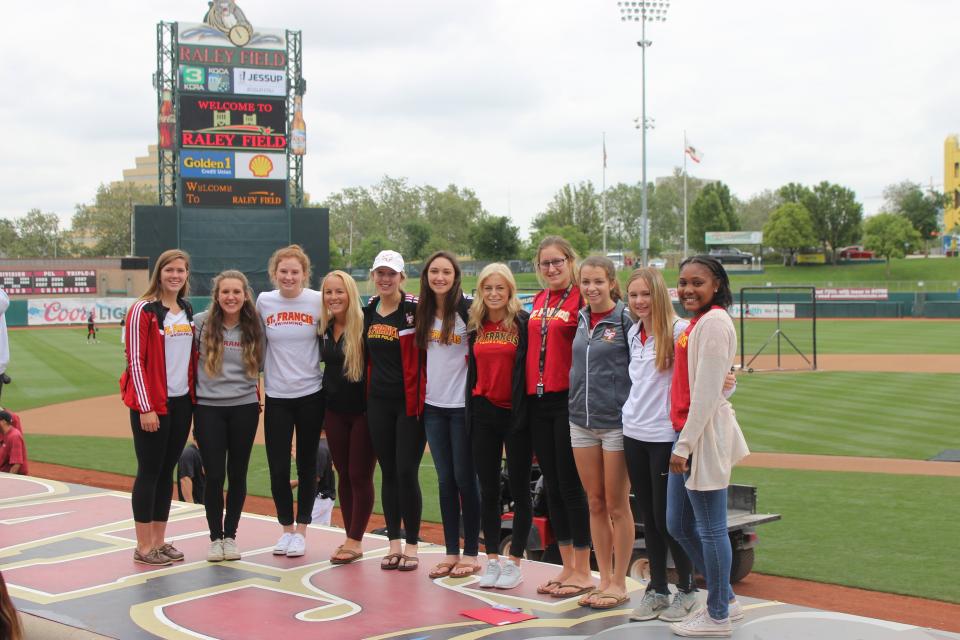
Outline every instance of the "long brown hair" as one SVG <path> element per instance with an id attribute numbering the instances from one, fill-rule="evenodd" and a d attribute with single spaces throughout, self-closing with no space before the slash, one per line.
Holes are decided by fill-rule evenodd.
<path id="1" fill-rule="evenodd" d="M 663 275 L 659 269 L 648 267 L 643 267 L 634 270 L 629 277 L 627 284 L 628 296 L 630 286 L 634 281 L 643 279 L 649 287 L 651 296 L 650 326 L 644 327 L 647 332 L 654 336 L 656 348 L 656 368 L 660 371 L 665 371 L 673 367 L 674 355 L 673 329 L 677 318 Z"/>
<path id="2" fill-rule="evenodd" d="M 2 573 L 0 573 L 0 637 L 4 640 L 23 640 L 23 629 L 17 612 L 11 599 L 4 579 Z"/>
<path id="3" fill-rule="evenodd" d="M 253 301 L 253 292 L 245 275 L 241 272 L 233 270 L 226 270 L 217 275 L 213 280 L 211 296 L 212 300 L 204 332 L 203 341 L 205 349 L 205 359 L 204 370 L 211 377 L 219 376 L 222 370 L 224 314 L 218 300 L 221 283 L 226 279 L 235 279 L 241 282 L 244 293 L 244 302 L 240 310 L 239 323 L 242 335 L 241 344 L 245 371 L 250 378 L 257 377 L 264 356 L 263 329 Z"/>
<path id="4" fill-rule="evenodd" d="M 610 290 L 611 298 L 614 303 L 623 299 L 614 263 L 608 258 L 604 256 L 590 256 L 581 263 L 579 269 L 580 274 L 584 267 L 591 267 L 603 269 L 610 284 Z"/>
<path id="5" fill-rule="evenodd" d="M 454 282 L 450 289 L 443 297 L 443 314 L 439 342 L 443 344 L 451 344 L 455 327 L 458 303 L 463 296 L 461 285 L 461 269 L 454 255 L 446 251 L 437 251 L 428 258 L 423 267 L 420 278 L 420 294 L 416 312 L 416 344 L 421 349 L 428 349 L 434 320 L 438 307 L 437 295 L 433 293 L 429 286 L 429 269 L 433 261 L 439 258 L 444 258 L 450 262 L 454 271 Z"/>
<path id="6" fill-rule="evenodd" d="M 483 322 L 487 320 L 488 312 L 482 293 L 482 288 L 486 280 L 492 276 L 497 275 L 501 276 L 507 284 L 509 297 L 505 310 L 505 315 L 501 324 L 509 330 L 513 328 L 515 319 L 522 307 L 521 303 L 517 296 L 517 287 L 515 279 L 508 266 L 502 263 L 492 263 L 484 267 L 478 276 L 477 291 L 469 310 L 468 330 L 477 332 L 481 329 Z"/>
<path id="7" fill-rule="evenodd" d="M 344 344 L 344 376 L 348 381 L 357 382 L 362 378 L 365 364 L 363 346 L 364 339 L 363 330 L 364 321 L 362 305 L 357 284 L 350 275 L 340 270 L 335 270 L 328 273 L 324 278 L 320 288 L 322 292 L 325 288 L 329 279 L 333 277 L 340 278 L 347 293 L 349 304 L 345 312 L 345 325 L 343 334 Z M 325 336 L 328 327 L 332 325 L 334 319 L 333 314 L 324 306 L 319 323 L 318 331 L 321 336 Z"/>
<path id="8" fill-rule="evenodd" d="M 578 257 L 571 243 L 563 237 L 554 235 L 543 238 L 539 244 L 535 257 L 535 262 L 534 266 L 538 281 L 543 285 L 546 286 L 541 276 L 540 259 L 542 251 L 548 247 L 553 246 L 557 248 L 563 253 L 567 260 L 570 273 L 571 284 L 579 285 L 578 274 Z"/>
<path id="9" fill-rule="evenodd" d="M 140 296 L 139 300 L 156 300 L 160 298 L 162 287 L 160 281 L 162 269 L 175 259 L 180 259 L 184 260 L 187 271 L 187 277 L 177 295 L 178 298 L 184 298 L 189 295 L 189 284 L 190 258 L 188 254 L 180 249 L 170 249 L 163 252 L 157 259 L 150 277 L 150 283 L 146 291 Z"/>

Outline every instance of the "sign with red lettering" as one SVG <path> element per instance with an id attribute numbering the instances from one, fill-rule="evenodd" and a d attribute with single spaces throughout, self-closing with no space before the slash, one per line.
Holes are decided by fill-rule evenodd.
<path id="1" fill-rule="evenodd" d="M 286 201 L 286 180 L 226 180 L 204 179 L 183 179 L 183 207 L 232 207 L 255 208 L 284 208 Z"/>
<path id="2" fill-rule="evenodd" d="M 78 294 L 97 293 L 96 270 L 60 270 L 38 271 L 30 271 L 0 271 L 0 286 L 10 295 Z"/>
<path id="3" fill-rule="evenodd" d="M 285 69 L 287 65 L 287 57 L 285 51 L 273 51 L 243 48 L 179 44 L 179 64 L 228 66 L 279 69 Z"/>
<path id="4" fill-rule="evenodd" d="M 275 150 L 285 150 L 287 145 L 286 132 L 287 121 L 286 112 L 286 100 L 282 98 L 249 98 L 226 96 L 198 96 L 181 94 L 179 122 L 181 127 L 180 136 L 182 148 L 221 148 Z"/>
<path id="5" fill-rule="evenodd" d="M 90 315 L 94 315 L 95 323 L 117 323 L 125 316 L 128 309 L 135 302 L 135 298 L 60 298 L 54 299 L 34 298 L 27 301 L 28 326 L 47 325 L 82 324 L 87 323 Z"/>

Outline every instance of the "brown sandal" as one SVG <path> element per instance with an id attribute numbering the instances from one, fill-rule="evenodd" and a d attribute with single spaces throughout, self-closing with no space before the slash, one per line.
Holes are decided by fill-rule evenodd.
<path id="1" fill-rule="evenodd" d="M 572 584 L 561 584 L 557 587 L 557 591 L 550 592 L 551 596 L 555 598 L 570 598 L 593 592 L 595 589 L 594 585 L 584 586 Z M 559 593 L 560 589 L 573 589 L 575 590 L 567 593 Z"/>
<path id="2" fill-rule="evenodd" d="M 384 556 L 381 561 L 380 568 L 383 570 L 395 570 L 399 568 L 401 560 L 404 557 L 399 553 L 391 553 Z"/>
<path id="3" fill-rule="evenodd" d="M 537 587 L 537 593 L 543 595 L 551 595 L 555 588 L 561 585 L 561 582 L 558 580 L 550 580 L 544 584 Z"/>
<path id="4" fill-rule="evenodd" d="M 432 569 L 428 575 L 429 578 L 436 579 L 449 576 L 456 565 L 453 563 L 441 562 Z"/>
<path id="5" fill-rule="evenodd" d="M 336 565 L 342 565 L 351 563 L 361 558 L 364 555 L 362 551 L 358 552 L 353 550 L 345 549 L 342 546 L 336 550 L 334 554 L 330 559 L 330 563 Z M 347 556 L 345 557 L 337 557 L 342 554 Z"/>
<path id="6" fill-rule="evenodd" d="M 400 554 L 401 559 L 397 569 L 400 571 L 413 571 L 419 568 L 419 556 L 408 556 L 404 554 Z"/>
<path id="7" fill-rule="evenodd" d="M 593 599 L 588 606 L 594 609 L 602 610 L 615 608 L 620 606 L 627 602 L 630 598 L 627 594 L 622 595 L 606 592 L 597 592 L 592 595 Z M 610 602 L 600 602 L 607 599 Z"/>
<path id="8" fill-rule="evenodd" d="M 479 564 L 475 564 L 464 562 L 458 562 L 450 572 L 449 576 L 452 578 L 464 578 L 472 576 L 481 571 L 481 567 Z M 470 570 L 462 573 L 454 573 L 458 569 L 468 569 Z"/>

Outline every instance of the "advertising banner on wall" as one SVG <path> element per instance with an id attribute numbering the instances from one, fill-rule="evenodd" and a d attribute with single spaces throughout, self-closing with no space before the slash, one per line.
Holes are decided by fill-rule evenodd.
<path id="1" fill-rule="evenodd" d="M 284 207 L 286 203 L 286 180 L 233 180 L 187 179 L 183 181 L 183 202 L 185 207 L 224 207 L 235 206 L 251 208 L 275 208 Z"/>
<path id="2" fill-rule="evenodd" d="M 795 305 L 791 303 L 779 304 L 781 305 L 767 303 L 745 304 L 745 317 L 750 318 L 773 319 L 777 318 L 786 319 L 796 318 Z M 734 318 L 739 318 L 741 315 L 741 305 L 734 303 L 728 309 L 728 313 Z"/>
<path id="3" fill-rule="evenodd" d="M 35 270 L 33 271 L 0 271 L 0 285 L 9 295 L 28 295 L 96 293 L 97 289 L 96 270 Z"/>
<path id="4" fill-rule="evenodd" d="M 215 98 L 183 94 L 180 99 L 181 146 L 185 148 L 227 148 L 281 150 L 286 148 L 286 102 L 284 98 L 237 98 L 224 96 Z"/>
<path id="5" fill-rule="evenodd" d="M 136 298 L 38 298 L 27 300 L 27 317 L 29 326 L 77 324 L 85 324 L 91 312 L 93 312 L 96 323 L 119 323 Z"/>
<path id="6" fill-rule="evenodd" d="M 225 151 L 183 150 L 180 155 L 180 174 L 183 178 L 260 179 L 274 179 L 285 180 L 287 176 L 287 154 L 279 153 L 241 152 Z"/>
<path id="7" fill-rule="evenodd" d="M 271 70 L 244 68 L 233 68 L 233 90 L 235 94 L 282 96 L 286 96 L 287 91 L 286 70 Z"/>
<path id="8" fill-rule="evenodd" d="M 227 67 L 190 65 L 180 65 L 179 70 L 179 86 L 181 91 L 192 92 L 229 93 L 233 92 L 233 70 Z"/>

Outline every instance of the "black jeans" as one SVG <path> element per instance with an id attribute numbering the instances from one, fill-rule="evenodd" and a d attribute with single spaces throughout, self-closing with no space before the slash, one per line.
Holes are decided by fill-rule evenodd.
<path id="1" fill-rule="evenodd" d="M 204 496 L 204 503 L 211 540 L 218 540 L 224 537 L 235 538 L 247 492 L 246 479 L 250 456 L 258 425 L 259 413 L 259 402 L 236 406 L 226 406 L 196 405 L 194 434 L 202 457 L 206 478 Z M 223 490 L 226 479 L 229 479 L 225 517 Z"/>
<path id="2" fill-rule="evenodd" d="M 668 548 L 673 557 L 679 580 L 678 589 L 686 593 L 692 591 L 692 563 L 678 542 L 667 531 L 667 489 L 670 458 L 674 442 L 644 442 L 624 436 L 624 454 L 631 485 L 639 506 L 651 576 L 647 589 L 665 595 L 669 595 L 667 576 L 667 554 Z"/>
<path id="3" fill-rule="evenodd" d="M 585 493 L 577 471 L 571 444 L 567 392 L 552 392 L 539 397 L 535 395 L 528 396 L 533 447 L 543 474 L 547 494 L 551 525 L 559 545 L 572 544 L 577 550 L 590 547 L 589 513 Z"/>
<path id="4" fill-rule="evenodd" d="M 134 519 L 138 523 L 163 522 L 168 521 L 173 489 L 173 472 L 186 444 L 190 429 L 193 407 L 190 395 L 167 398 L 167 415 L 159 415 L 159 429 L 153 432 L 143 431 L 140 422 L 140 413 L 131 409 L 130 416 L 134 447 L 137 459 L 137 472 L 132 491 L 132 504 Z"/>
<path id="5" fill-rule="evenodd" d="M 532 450 L 530 433 L 527 429 L 512 430 L 510 410 L 497 407 L 483 397 L 475 396 L 472 400 L 471 440 L 475 466 L 480 481 L 481 495 L 481 521 L 486 553 L 499 554 L 501 526 L 501 467 L 504 445 L 506 449 L 507 466 L 511 496 L 514 502 L 514 516 L 509 555 L 522 558 L 532 523 L 532 510 L 530 484 L 532 460 Z"/>
<path id="6" fill-rule="evenodd" d="M 317 475 L 317 452 L 325 409 L 323 392 L 319 391 L 311 395 L 298 398 L 273 398 L 267 395 L 265 405 L 265 441 L 271 484 L 271 492 L 277 511 L 277 517 L 280 525 L 287 526 L 294 524 L 293 499 L 290 479 L 291 447 L 295 430 L 297 454 L 296 461 L 298 485 L 296 523 L 310 524 L 312 520 L 312 511 L 316 495 Z"/>
<path id="7" fill-rule="evenodd" d="M 423 423 L 416 417 L 407 416 L 404 398 L 388 398 L 370 397 L 368 401 L 367 418 L 371 438 L 381 469 L 381 501 L 389 540 L 400 539 L 401 520 L 407 544 L 417 544 L 422 516 L 422 496 L 418 476 L 420 464 L 425 450 L 426 438 Z"/>

